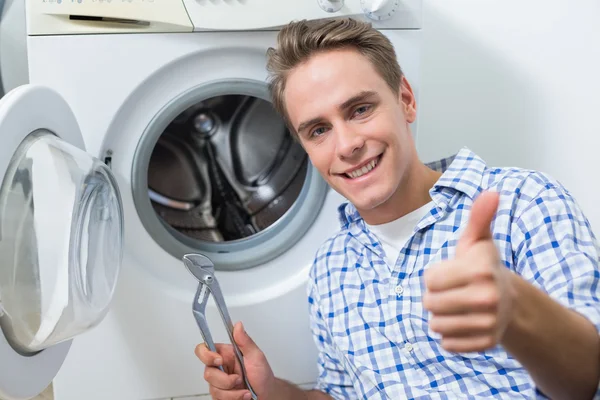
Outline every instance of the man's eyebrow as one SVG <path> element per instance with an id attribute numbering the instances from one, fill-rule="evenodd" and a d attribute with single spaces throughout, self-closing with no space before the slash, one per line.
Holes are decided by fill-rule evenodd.
<path id="1" fill-rule="evenodd" d="M 355 104 L 373 97 L 377 96 L 377 93 L 374 91 L 363 91 L 345 101 L 337 107 L 341 110 L 343 110 Z"/>
<path id="2" fill-rule="evenodd" d="M 357 94 L 346 100 L 338 106 L 338 109 L 343 110 L 355 104 L 373 97 L 377 96 L 377 93 L 374 91 L 362 91 Z M 308 127 L 315 124 L 321 122 L 324 118 L 320 117 L 316 117 L 306 121 L 302 122 L 297 128 L 297 132 L 300 133 Z"/>
<path id="3" fill-rule="evenodd" d="M 317 117 L 312 119 L 301 123 L 298 128 L 296 132 L 300 133 L 304 130 L 310 126 L 318 123 L 322 121 L 324 119 L 321 117 Z"/>

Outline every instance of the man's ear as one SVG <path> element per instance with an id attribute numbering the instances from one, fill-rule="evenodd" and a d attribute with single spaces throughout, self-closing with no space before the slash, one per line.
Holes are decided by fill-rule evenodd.
<path id="1" fill-rule="evenodd" d="M 416 112 L 417 106 L 415 97 L 409 82 L 403 75 L 400 87 L 399 95 L 399 99 L 403 107 L 407 122 L 411 123 L 415 121 L 416 117 Z"/>

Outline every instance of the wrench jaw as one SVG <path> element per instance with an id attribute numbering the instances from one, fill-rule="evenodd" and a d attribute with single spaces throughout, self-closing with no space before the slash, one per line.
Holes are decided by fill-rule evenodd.
<path id="1" fill-rule="evenodd" d="M 215 268 L 211 260 L 204 256 L 199 254 L 186 254 L 183 258 L 183 263 L 191 274 L 198 279 L 199 283 L 195 296 L 192 311 L 205 343 L 211 351 L 217 352 L 215 344 L 209 329 L 206 314 L 206 305 L 211 294 L 213 295 L 215 303 L 224 324 L 226 326 L 228 335 L 234 351 L 242 370 L 242 376 L 247 388 L 250 392 L 253 400 L 259 400 L 248 381 L 243 356 L 233 337 L 233 324 L 227 309 L 225 301 L 219 283 L 214 274 Z M 218 368 L 223 372 L 224 370 L 222 366 Z"/>
<path id="2" fill-rule="evenodd" d="M 215 279 L 214 275 L 215 269 L 213 262 L 207 257 L 203 255 L 199 254 L 187 254 L 183 256 L 183 262 L 187 269 L 198 281 L 202 283 L 206 283 L 211 281 Z"/>

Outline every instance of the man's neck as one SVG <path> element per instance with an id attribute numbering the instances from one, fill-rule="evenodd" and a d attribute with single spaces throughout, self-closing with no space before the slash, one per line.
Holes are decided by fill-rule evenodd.
<path id="1" fill-rule="evenodd" d="M 440 177 L 442 173 L 431 169 L 419 161 L 410 169 L 410 173 L 405 176 L 398 189 L 387 201 L 374 209 L 366 211 L 359 211 L 365 222 L 371 225 L 376 225 L 390 222 L 402 217 L 430 202 L 431 198 L 429 194 L 430 190 Z"/>

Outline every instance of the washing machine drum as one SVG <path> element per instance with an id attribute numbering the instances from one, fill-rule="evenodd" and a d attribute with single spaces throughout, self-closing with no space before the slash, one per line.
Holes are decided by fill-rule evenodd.
<path id="1" fill-rule="evenodd" d="M 209 99 L 188 109 L 172 122 L 158 141 L 151 156 L 148 175 L 149 194 L 155 211 L 168 225 L 189 237 L 202 241 L 221 242 L 246 238 L 267 228 L 279 220 L 293 204 L 302 189 L 306 175 L 307 157 L 300 145 L 292 139 L 284 123 L 269 102 L 255 97 L 238 95 L 227 95 Z"/>

